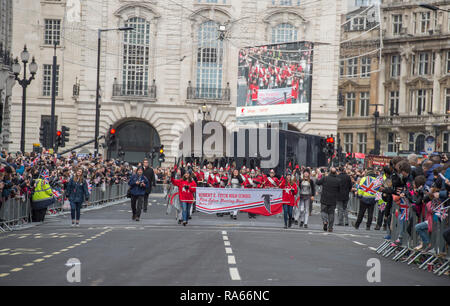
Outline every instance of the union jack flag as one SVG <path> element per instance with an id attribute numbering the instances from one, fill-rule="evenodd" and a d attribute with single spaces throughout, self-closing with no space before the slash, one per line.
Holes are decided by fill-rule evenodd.
<path id="1" fill-rule="evenodd" d="M 375 196 L 379 190 L 380 186 L 381 185 L 377 185 L 377 179 L 368 176 L 364 182 L 362 183 L 364 184 L 360 184 L 359 188 L 365 192 Z"/>
<path id="2" fill-rule="evenodd" d="M 49 173 L 48 169 L 44 169 L 42 173 L 41 172 L 41 176 L 42 176 L 44 180 L 48 181 L 49 177 Z"/>
<path id="3" fill-rule="evenodd" d="M 408 220 L 408 216 L 409 202 L 406 198 L 400 198 L 400 213 L 399 220 Z"/>
<path id="4" fill-rule="evenodd" d="M 89 194 L 91 194 L 92 190 L 92 186 L 89 180 L 85 181 L 87 182 L 88 190 Z"/>
<path id="5" fill-rule="evenodd" d="M 61 194 L 58 190 L 53 189 L 52 192 L 55 197 L 58 198 L 62 195 Z"/>
<path id="6" fill-rule="evenodd" d="M 380 177 L 379 175 L 375 181 L 375 185 L 373 186 L 377 187 L 380 187 L 383 183 L 384 181 L 383 176 L 380 175 Z"/>

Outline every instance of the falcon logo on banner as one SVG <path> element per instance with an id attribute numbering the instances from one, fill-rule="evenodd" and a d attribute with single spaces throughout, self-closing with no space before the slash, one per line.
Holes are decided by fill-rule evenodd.
<path id="1" fill-rule="evenodd" d="M 198 211 L 210 214 L 217 213 L 231 212 L 237 210 L 267 216 L 278 214 L 282 212 L 282 189 L 252 189 L 230 188 L 208 188 L 198 187 L 196 191 L 196 208 Z"/>

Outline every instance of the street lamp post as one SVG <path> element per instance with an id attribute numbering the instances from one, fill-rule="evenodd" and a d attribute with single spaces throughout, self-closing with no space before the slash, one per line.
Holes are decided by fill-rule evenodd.
<path id="1" fill-rule="evenodd" d="M 202 139 L 201 146 L 201 162 L 200 166 L 203 167 L 204 154 L 203 141 L 203 136 L 204 122 L 206 118 L 206 115 L 209 115 L 210 113 L 206 104 L 205 102 L 201 107 L 198 112 L 203 115 L 202 119 L 201 130 L 201 135 Z"/>
<path id="2" fill-rule="evenodd" d="M 100 65 L 101 43 L 101 34 L 102 32 L 113 31 L 125 31 L 134 30 L 134 28 L 132 27 L 119 27 L 121 28 L 102 29 L 98 29 L 98 39 L 97 62 L 97 69 L 96 92 L 96 106 L 95 129 L 95 148 L 94 157 L 97 157 L 98 154 L 99 144 L 98 140 L 99 134 L 100 108 L 99 101 L 100 77 Z"/>
<path id="3" fill-rule="evenodd" d="M 375 122 L 374 127 L 374 149 L 373 151 L 374 155 L 378 155 L 380 154 L 380 150 L 377 139 L 378 121 L 379 115 L 378 106 L 382 105 L 384 104 L 370 104 L 368 105 L 375 106 L 375 111 L 373 115 L 374 115 Z"/>
<path id="4" fill-rule="evenodd" d="M 30 56 L 25 45 L 23 50 L 20 55 L 21 60 L 23 63 L 24 69 L 23 74 L 23 78 L 21 79 L 18 77 L 20 73 L 21 69 L 18 58 L 15 59 L 12 69 L 15 76 L 15 80 L 22 86 L 22 111 L 21 134 L 21 139 L 20 150 L 23 154 L 25 151 L 25 133 L 26 111 L 26 89 L 31 82 L 35 77 L 35 75 L 38 69 L 38 66 L 35 61 L 34 56 L 29 66 L 31 77 L 27 80 L 26 70 L 27 64 L 29 60 Z"/>
<path id="5" fill-rule="evenodd" d="M 401 137 L 399 136 L 397 136 L 395 140 L 396 145 L 397 149 L 397 156 L 399 156 L 400 147 L 401 141 Z"/>

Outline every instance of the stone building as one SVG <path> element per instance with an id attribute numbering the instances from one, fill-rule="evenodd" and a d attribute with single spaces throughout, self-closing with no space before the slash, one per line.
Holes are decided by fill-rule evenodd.
<path id="1" fill-rule="evenodd" d="M 382 6 L 384 47 L 382 69 L 385 72 L 380 74 L 380 82 L 383 86 L 380 90 L 381 102 L 385 106 L 380 118 L 380 133 L 383 152 L 395 152 L 399 149 L 395 141 L 399 136 L 401 151 L 424 152 L 427 146 L 431 150 L 442 152 L 449 152 L 449 123 L 448 118 L 450 111 L 450 1 L 421 1 L 435 6 L 442 10 L 432 10 L 421 7 L 418 1 L 402 1 L 384 0 Z"/>
<path id="2" fill-rule="evenodd" d="M 9 140 L 10 132 L 10 110 L 12 91 L 15 82 L 13 73 L 12 72 L 12 51 L 13 5 L 12 0 L 0 0 L 0 145 L 2 149 L 9 150 L 10 138 Z"/>
<path id="3" fill-rule="evenodd" d="M 133 27 L 135 32 L 111 31 L 101 33 L 100 79 L 101 97 L 100 135 L 104 135 L 112 125 L 116 130 L 120 148 L 125 152 L 125 160 L 139 160 L 155 146 L 165 145 L 166 161 L 172 162 L 177 146 L 176 141 L 182 131 L 203 117 L 199 109 L 203 104 L 207 106 L 210 115 L 206 120 L 219 122 L 231 130 L 235 117 L 238 52 L 240 47 L 279 42 L 305 40 L 317 42 L 314 52 L 314 69 L 312 89 L 312 121 L 307 123 L 291 122 L 291 127 L 305 133 L 327 135 L 337 131 L 337 100 L 340 15 L 345 8 L 343 1 L 247 0 L 134 1 L 130 0 L 16 0 L 18 9 L 14 11 L 14 33 L 28 33 L 15 36 L 13 51 L 18 53 L 25 43 L 40 66 L 35 82 L 29 86 L 26 140 L 26 151 L 39 139 L 39 126 L 49 120 L 53 45 L 57 42 L 58 72 L 56 110 L 58 129 L 62 124 L 71 127 L 69 147 L 94 138 L 97 49 L 98 29 L 110 29 L 122 27 Z M 13 102 L 11 127 L 14 143 L 10 146 L 17 150 L 19 144 L 21 92 L 15 88 Z M 93 144 L 86 148 L 93 153 Z"/>
<path id="4" fill-rule="evenodd" d="M 373 150 L 375 142 L 374 115 L 379 108 L 377 106 L 379 87 L 378 81 L 379 77 L 379 63 L 381 56 L 379 20 L 376 16 L 370 15 L 375 13 L 376 7 L 363 6 L 342 16 L 340 55 L 339 84 L 338 100 L 339 110 L 338 141 L 342 147 L 342 151 L 348 153 L 357 152 L 366 154 Z"/>

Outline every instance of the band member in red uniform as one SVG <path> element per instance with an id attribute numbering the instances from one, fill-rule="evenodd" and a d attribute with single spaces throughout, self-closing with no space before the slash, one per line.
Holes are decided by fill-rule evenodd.
<path id="1" fill-rule="evenodd" d="M 203 187 L 205 182 L 204 181 L 204 174 L 197 165 L 195 168 L 195 173 L 194 173 L 197 179 L 197 184 L 198 186 Z"/>
<path id="2" fill-rule="evenodd" d="M 225 188 L 227 186 L 228 182 L 228 176 L 227 174 L 222 167 L 221 167 L 219 171 L 220 181 L 220 188 Z"/>
<path id="3" fill-rule="evenodd" d="M 258 95 L 259 87 L 256 79 L 254 79 L 252 85 L 251 83 L 249 87 L 251 94 L 252 106 L 256 106 L 258 101 Z"/>
<path id="4" fill-rule="evenodd" d="M 268 177 L 266 177 L 263 184 L 264 186 L 264 188 L 278 188 L 279 186 L 279 181 L 275 176 L 275 171 L 272 169 L 271 169 Z"/>
<path id="5" fill-rule="evenodd" d="M 256 172 L 253 168 L 250 173 L 250 176 L 248 176 L 246 181 L 245 188 L 260 188 L 261 181 L 258 180 L 256 176 Z M 251 219 L 252 218 L 256 218 L 256 214 L 250 213 L 248 213 L 248 217 Z"/>
<path id="6" fill-rule="evenodd" d="M 292 223 L 292 212 L 295 205 L 295 195 L 297 194 L 298 190 L 295 178 L 291 175 L 291 171 L 288 170 L 285 177 L 282 178 L 279 187 L 283 189 L 282 198 L 283 204 L 284 222 L 285 224 L 284 228 L 286 229 L 291 227 Z"/>
<path id="7" fill-rule="evenodd" d="M 208 187 L 218 188 L 220 187 L 220 183 L 221 181 L 220 176 L 217 171 L 217 168 L 214 168 L 213 173 L 209 175 L 208 180 Z"/>

